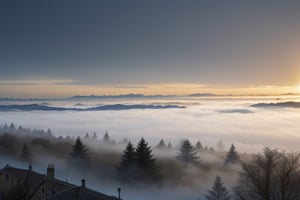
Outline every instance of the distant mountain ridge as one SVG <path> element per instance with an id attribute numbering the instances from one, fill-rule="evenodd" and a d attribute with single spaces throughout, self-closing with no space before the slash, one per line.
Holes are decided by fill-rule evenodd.
<path id="1" fill-rule="evenodd" d="M 7 111 L 5 112 L 12 111 L 94 111 L 115 110 L 122 110 L 143 109 L 162 109 L 183 108 L 187 108 L 183 106 L 173 105 L 152 105 L 134 104 L 130 105 L 120 104 L 105 105 L 93 107 L 85 108 L 72 108 L 58 107 L 54 107 L 38 104 L 26 104 L 24 105 L 0 105 L 0 111 Z"/>
<path id="2" fill-rule="evenodd" d="M 92 95 L 84 96 L 78 95 L 70 97 L 68 98 L 71 99 L 90 99 L 107 98 L 155 98 L 172 97 L 178 97 L 175 95 L 149 95 L 139 94 L 129 93 L 131 94 L 115 95 Z"/>
<path id="3" fill-rule="evenodd" d="M 210 93 L 196 93 L 188 95 L 159 95 L 161 94 L 153 95 L 149 95 L 139 94 L 129 93 L 131 94 L 117 95 L 93 95 L 83 96 L 79 95 L 70 97 L 70 99 L 89 99 L 106 98 L 161 98 L 178 97 L 208 97 L 221 96 L 216 94 Z"/>
<path id="4" fill-rule="evenodd" d="M 260 103 L 251 105 L 250 107 L 265 108 L 276 107 L 281 108 L 279 107 L 286 108 L 300 108 L 300 102 L 289 101 L 287 102 L 271 103 Z"/>

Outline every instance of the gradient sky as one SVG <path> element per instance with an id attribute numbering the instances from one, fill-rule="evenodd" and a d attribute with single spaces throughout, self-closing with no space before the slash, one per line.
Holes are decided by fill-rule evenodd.
<path id="1" fill-rule="evenodd" d="M 131 92 L 154 93 L 215 92 L 233 92 L 242 88 L 258 88 L 257 92 L 264 92 L 263 88 L 273 88 L 272 92 L 294 91 L 292 88 L 300 84 L 300 1 L 254 0 L 225 1 L 207 0 L 138 0 L 134 1 L 128 0 L 28 0 L 24 1 L 2 0 L 0 6 L 0 96 L 65 96 L 75 94 L 103 93 L 112 94 Z M 170 90 L 171 86 L 177 89 Z"/>

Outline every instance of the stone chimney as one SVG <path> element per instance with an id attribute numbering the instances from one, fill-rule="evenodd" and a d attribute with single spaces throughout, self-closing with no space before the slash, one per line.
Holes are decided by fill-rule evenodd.
<path id="1" fill-rule="evenodd" d="M 47 170 L 47 178 L 51 178 L 51 179 L 55 178 L 55 169 L 53 164 L 49 164 Z"/>
<path id="2" fill-rule="evenodd" d="M 32 171 L 32 166 L 33 165 L 29 164 L 28 169 L 30 171 Z"/>
<path id="3" fill-rule="evenodd" d="M 86 186 L 86 182 L 84 178 L 82 178 L 81 183 L 81 187 L 85 188 Z"/>

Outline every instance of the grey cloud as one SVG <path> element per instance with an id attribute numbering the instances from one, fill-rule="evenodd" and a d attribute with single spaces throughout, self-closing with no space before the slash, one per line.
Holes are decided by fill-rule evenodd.
<path id="1" fill-rule="evenodd" d="M 222 113 L 236 113 L 247 114 L 252 113 L 254 112 L 248 109 L 224 109 L 222 110 L 217 110 L 217 112 Z"/>

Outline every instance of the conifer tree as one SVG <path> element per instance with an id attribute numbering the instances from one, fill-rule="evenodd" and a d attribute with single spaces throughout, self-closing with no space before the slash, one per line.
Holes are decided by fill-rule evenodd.
<path id="1" fill-rule="evenodd" d="M 172 150 L 173 148 L 172 144 L 171 143 L 170 141 L 167 146 L 168 151 L 169 150 Z"/>
<path id="2" fill-rule="evenodd" d="M 106 142 L 110 142 L 110 138 L 108 132 L 106 131 L 103 137 L 103 141 Z"/>
<path id="3" fill-rule="evenodd" d="M 89 166 L 89 160 L 88 149 L 81 141 L 79 137 L 76 140 L 76 141 L 72 148 L 72 152 L 70 154 L 70 164 L 75 167 L 82 168 L 88 168 Z"/>
<path id="4" fill-rule="evenodd" d="M 48 136 L 52 136 L 52 132 L 50 128 L 47 129 L 47 134 Z"/>
<path id="5" fill-rule="evenodd" d="M 157 149 L 161 149 L 162 150 L 166 148 L 166 147 L 165 143 L 163 139 L 162 138 L 156 147 Z"/>
<path id="6" fill-rule="evenodd" d="M 226 156 L 226 158 L 224 164 L 225 165 L 231 164 L 235 164 L 239 162 L 239 156 L 236 150 L 234 145 L 232 144 Z"/>
<path id="7" fill-rule="evenodd" d="M 31 163 L 31 155 L 28 148 L 27 144 L 24 144 L 22 148 L 21 156 L 21 160 L 28 163 Z"/>
<path id="8" fill-rule="evenodd" d="M 15 130 L 15 126 L 13 122 L 12 122 L 10 126 L 10 128 L 11 130 Z"/>
<path id="9" fill-rule="evenodd" d="M 196 149 L 199 151 L 200 151 L 204 148 L 203 147 L 200 141 L 197 141 L 196 145 Z"/>
<path id="10" fill-rule="evenodd" d="M 189 141 L 187 139 L 183 141 L 178 153 L 177 158 L 179 160 L 186 164 L 191 163 L 195 164 L 199 162 L 199 157 L 195 154 L 197 154 L 197 151 L 192 145 Z"/>
<path id="11" fill-rule="evenodd" d="M 95 131 L 92 138 L 94 139 L 92 140 L 97 140 L 97 135 Z"/>
<path id="12" fill-rule="evenodd" d="M 208 190 L 208 194 L 206 195 L 205 196 L 207 200 L 231 200 L 231 196 L 224 185 L 224 184 L 219 176 L 217 176 L 215 181 L 214 184 L 211 189 Z"/>
<path id="13" fill-rule="evenodd" d="M 120 164 L 118 168 L 118 178 L 123 181 L 130 181 L 133 179 L 134 179 L 136 161 L 135 156 L 135 150 L 132 144 L 129 142 L 122 154 L 121 160 Z"/>
<path id="14" fill-rule="evenodd" d="M 137 175 L 137 179 L 141 180 L 142 181 L 157 181 L 158 179 L 158 172 L 156 164 L 156 159 L 153 157 L 151 148 L 149 147 L 147 142 L 146 142 L 143 137 L 139 142 L 136 149 L 136 159 Z"/>

